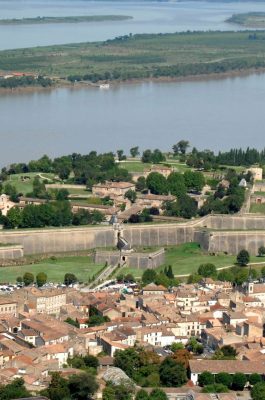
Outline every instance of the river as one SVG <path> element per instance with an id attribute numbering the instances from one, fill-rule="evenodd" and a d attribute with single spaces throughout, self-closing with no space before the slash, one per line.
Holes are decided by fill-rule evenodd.
<path id="1" fill-rule="evenodd" d="M 96 88 L 71 89 L 61 88 L 49 91 L 1 94 L 0 98 L 1 144 L 1 166 L 14 161 L 26 161 L 40 156 L 45 153 L 53 156 L 78 152 L 85 153 L 95 149 L 99 151 L 115 151 L 121 148 L 127 150 L 132 146 L 139 145 L 141 149 L 158 147 L 164 150 L 170 150 L 172 145 L 182 138 L 188 139 L 192 144 L 200 148 L 227 149 L 233 146 L 240 147 L 252 146 L 260 148 L 265 147 L 264 138 L 265 116 L 264 109 L 265 87 L 265 74 L 205 81 L 132 84 L 117 86 L 107 90 Z"/>
<path id="2" fill-rule="evenodd" d="M 240 29 L 239 26 L 226 23 L 225 20 L 230 17 L 233 13 L 255 11 L 265 11 L 265 3 L 259 2 L 233 2 L 229 3 L 215 2 L 185 2 L 119 1 L 115 2 L 111 1 L 65 0 L 0 0 L 0 18 L 21 18 L 26 17 L 49 16 L 91 15 L 114 14 L 133 16 L 132 20 L 110 22 L 100 22 L 72 24 L 49 24 L 0 26 L 0 49 L 7 49 L 80 42 L 105 40 L 129 33 L 159 33 L 192 30 L 232 30 Z"/>

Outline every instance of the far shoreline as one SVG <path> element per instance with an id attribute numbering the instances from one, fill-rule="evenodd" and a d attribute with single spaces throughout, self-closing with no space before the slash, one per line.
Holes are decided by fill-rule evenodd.
<path id="1" fill-rule="evenodd" d="M 96 83 L 85 81 L 73 83 L 66 81 L 56 81 L 53 85 L 48 87 L 36 86 L 27 86 L 12 88 L 0 88 L 0 96 L 6 94 L 22 94 L 42 92 L 51 92 L 51 91 L 64 88 L 73 90 L 88 89 L 100 89 L 100 84 L 110 83 L 110 88 L 116 88 L 125 85 L 137 85 L 145 83 L 160 83 L 203 82 L 221 80 L 232 78 L 243 77 L 254 75 L 261 75 L 265 73 L 265 68 L 252 68 L 250 69 L 224 72 L 220 73 L 202 74 L 179 77 L 163 77 L 153 78 L 133 79 L 121 81 L 112 81 L 108 82 L 104 81 L 100 81 Z"/>

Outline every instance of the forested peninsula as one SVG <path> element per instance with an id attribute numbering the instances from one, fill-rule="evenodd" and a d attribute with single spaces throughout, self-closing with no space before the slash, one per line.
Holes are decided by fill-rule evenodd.
<path id="1" fill-rule="evenodd" d="M 265 31 L 217 32 L 193 32 L 166 34 L 131 34 L 102 42 L 61 45 L 2 51 L 0 53 L 0 69 L 3 75 L 12 71 L 50 78 L 54 84 L 61 85 L 70 84 L 78 82 L 89 84 L 104 82 L 119 82 L 150 79 L 187 79 L 195 77 L 209 77 L 214 74 L 219 76 L 242 73 L 255 70 L 262 71 L 265 67 Z M 0 79 L 0 88 L 2 82 L 7 88 L 8 79 Z M 11 78 L 10 83 L 12 88 L 15 78 Z"/>
<path id="2" fill-rule="evenodd" d="M 72 16 L 44 17 L 23 18 L 19 19 L 0 19 L 0 25 L 22 25 L 35 24 L 66 23 L 72 23 L 93 22 L 116 21 L 121 21 L 131 19 L 133 18 L 131 16 L 119 15 L 93 15 L 89 16 Z"/>
<path id="3" fill-rule="evenodd" d="M 235 14 L 230 18 L 226 21 L 234 24 L 238 24 L 247 28 L 256 28 L 265 29 L 265 12 L 248 12 L 250 13 L 245 13 Z"/>

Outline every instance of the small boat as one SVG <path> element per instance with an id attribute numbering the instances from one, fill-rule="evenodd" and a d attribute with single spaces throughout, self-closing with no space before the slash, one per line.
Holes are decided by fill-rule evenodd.
<path id="1" fill-rule="evenodd" d="M 101 89 L 109 89 L 110 87 L 111 86 L 107 83 L 105 84 L 100 84 L 99 87 Z"/>

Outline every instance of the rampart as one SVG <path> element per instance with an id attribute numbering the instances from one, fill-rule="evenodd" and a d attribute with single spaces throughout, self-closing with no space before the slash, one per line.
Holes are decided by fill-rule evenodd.
<path id="1" fill-rule="evenodd" d="M 153 269 L 158 267 L 165 263 L 165 253 L 164 249 L 160 249 L 154 252 L 145 252 L 147 253 L 139 252 L 130 252 L 126 251 L 121 253 L 121 254 L 117 251 L 105 251 L 99 250 L 95 252 L 95 263 L 99 264 L 103 264 L 107 262 L 110 265 L 116 265 L 120 263 L 121 266 L 132 267 L 139 269 L 147 269 L 145 268 Z"/>
<path id="2" fill-rule="evenodd" d="M 6 246 L 0 246 L 0 260 L 17 259 L 23 257 L 24 253 L 23 248 L 23 246 L 19 245 L 8 245 Z"/>
<path id="3" fill-rule="evenodd" d="M 236 254 L 242 247 L 248 250 L 253 254 L 257 254 L 258 247 L 265 244 L 265 216 L 253 215 L 247 214 L 234 216 L 224 215 L 212 215 L 196 220 L 188 221 L 184 223 L 172 223 L 143 225 L 137 224 L 134 225 L 124 224 L 121 229 L 121 235 L 129 242 L 132 247 L 145 246 L 162 246 L 175 245 L 195 241 L 199 242 L 205 251 L 216 252 L 226 252 L 230 254 Z M 111 226 L 101 226 L 99 227 L 57 228 L 43 229 L 19 230 L 4 230 L 0 231 L 0 243 L 15 244 L 23 246 L 25 255 L 32 254 L 58 253 L 85 250 L 95 248 L 104 248 L 116 246 L 117 240 L 117 231 Z"/>

